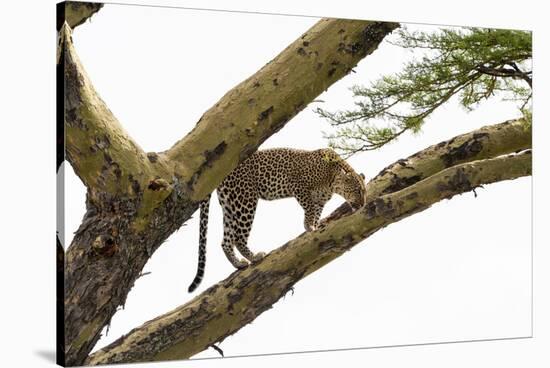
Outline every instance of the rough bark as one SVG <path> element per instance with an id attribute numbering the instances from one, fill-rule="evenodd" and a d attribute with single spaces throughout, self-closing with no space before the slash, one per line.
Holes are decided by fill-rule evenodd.
<path id="1" fill-rule="evenodd" d="M 67 1 L 56 4 L 57 8 L 57 20 L 56 29 L 59 31 L 65 21 L 67 22 L 69 27 L 73 29 L 82 24 L 89 19 L 103 7 L 104 3 L 78 2 Z"/>
<path id="2" fill-rule="evenodd" d="M 401 159 L 385 168 L 367 184 L 367 199 L 374 199 L 381 195 L 397 191 L 413 184 L 449 167 L 474 160 L 480 160 L 532 148 L 532 124 L 521 117 L 498 124 L 486 126 L 471 132 L 450 139 L 429 147 L 416 153 L 405 159 Z M 346 215 L 352 212 L 351 205 L 344 203 L 322 221 L 322 225 L 329 221 Z"/>
<path id="3" fill-rule="evenodd" d="M 70 23 L 80 24 L 86 16 L 64 24 L 59 31 L 58 76 L 63 77 L 66 148 L 67 158 L 87 188 L 87 212 L 65 256 L 65 356 L 67 365 L 81 365 L 99 338 L 102 328 L 107 325 L 119 306 L 124 304 L 127 295 L 146 262 L 163 241 L 189 218 L 196 209 L 198 201 L 215 188 L 226 175 L 271 135 L 280 129 L 312 100 L 336 81 L 350 72 L 357 62 L 376 49 L 382 39 L 399 25 L 394 23 L 331 19 L 321 20 L 262 69 L 230 91 L 199 120 L 192 132 L 167 151 L 158 153 L 145 153 L 127 134 L 94 89 L 81 64 L 72 44 Z"/>
<path id="4" fill-rule="evenodd" d="M 481 185 L 531 175 L 531 150 L 520 153 L 464 163 L 444 169 L 403 189 L 375 198 L 359 210 L 350 215 L 331 222 L 320 230 L 303 234 L 270 253 L 259 263 L 235 272 L 226 279 L 211 287 L 186 304 L 152 320 L 133 330 L 108 346 L 93 354 L 85 363 L 92 365 L 114 363 L 183 359 L 188 358 L 224 339 L 249 323 L 269 308 L 291 289 L 295 283 L 335 259 L 372 234 L 390 224 L 424 210 L 437 202 L 471 190 Z"/>

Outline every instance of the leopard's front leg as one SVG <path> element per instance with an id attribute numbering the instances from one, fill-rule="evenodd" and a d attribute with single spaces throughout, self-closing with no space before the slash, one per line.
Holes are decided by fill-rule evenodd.
<path id="1" fill-rule="evenodd" d="M 306 194 L 308 195 L 297 195 L 296 197 L 299 203 L 304 210 L 304 227 L 307 232 L 316 230 L 319 224 L 319 220 L 325 203 L 320 203 L 312 198 L 311 193 Z"/>

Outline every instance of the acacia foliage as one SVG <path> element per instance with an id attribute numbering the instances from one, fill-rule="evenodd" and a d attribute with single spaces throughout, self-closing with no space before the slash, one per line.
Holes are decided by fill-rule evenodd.
<path id="1" fill-rule="evenodd" d="M 406 131 L 418 132 L 431 113 L 455 96 L 463 107 L 469 110 L 476 108 L 480 102 L 497 96 L 506 100 L 516 100 L 523 115 L 530 117 L 532 89 L 532 50 L 531 31 L 477 28 L 441 28 L 435 31 L 411 31 L 404 27 L 397 32 L 397 37 L 389 43 L 410 50 L 419 51 L 420 56 L 405 63 L 401 71 L 391 75 L 386 75 L 366 86 L 354 85 L 351 89 L 355 105 L 354 109 L 331 112 L 320 108 L 316 109 L 317 113 L 328 120 L 335 129 L 328 137 L 331 146 L 347 156 L 357 152 L 377 149 L 394 140 Z"/>

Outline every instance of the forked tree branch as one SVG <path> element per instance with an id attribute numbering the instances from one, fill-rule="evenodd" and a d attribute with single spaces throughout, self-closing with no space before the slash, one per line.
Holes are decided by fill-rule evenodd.
<path id="1" fill-rule="evenodd" d="M 532 124 L 523 118 L 519 118 L 498 124 L 486 126 L 471 132 L 454 137 L 449 140 L 438 143 L 416 153 L 405 159 L 401 159 L 385 168 L 367 184 L 367 199 L 374 199 L 381 195 L 391 193 L 403 189 L 444 169 L 459 164 L 484 159 L 532 148 Z M 352 212 L 352 207 L 348 203 L 344 203 L 322 221 L 322 225 L 329 221 L 339 218 Z"/>
<path id="2" fill-rule="evenodd" d="M 136 328 L 108 346 L 91 355 L 86 364 L 94 365 L 101 364 L 169 360 L 189 358 L 233 334 L 270 308 L 292 288 L 294 284 L 351 249 L 356 244 L 390 224 L 427 209 L 435 203 L 472 190 L 481 185 L 531 175 L 531 150 L 520 153 L 464 163 L 444 169 L 401 190 L 375 198 L 355 213 L 329 223 L 320 230 L 303 234 L 270 253 L 259 263 L 235 272 L 226 279 L 214 285 L 189 302 Z"/>
<path id="3" fill-rule="evenodd" d="M 95 190 L 115 194 L 135 195 L 134 185 L 147 186 L 154 179 L 158 177 L 171 184 L 176 176 L 192 200 L 199 200 L 216 188 L 224 177 L 271 135 L 280 129 L 318 95 L 349 72 L 364 57 L 374 51 L 385 36 L 399 25 L 395 23 L 374 22 L 337 19 L 322 19 L 298 39 L 256 73 L 232 89 L 202 116 L 190 133 L 165 152 L 146 154 L 127 134 L 94 89 L 79 60 L 71 40 L 71 31 L 67 24 L 60 31 L 60 44 L 63 56 L 59 63 L 64 63 L 65 83 L 65 115 L 67 130 L 67 154 L 69 161 L 86 186 Z"/>
<path id="4" fill-rule="evenodd" d="M 87 187 L 87 212 L 66 254 L 64 282 L 65 350 L 65 365 L 81 365 L 99 338 L 101 330 L 107 325 L 119 306 L 124 304 L 127 294 L 147 261 L 164 240 L 190 218 L 200 200 L 214 189 L 232 169 L 257 149 L 262 142 L 281 128 L 316 97 L 349 72 L 363 58 L 374 51 L 385 36 L 399 25 L 395 23 L 334 19 L 322 19 L 259 71 L 231 90 L 214 106 L 205 113 L 190 133 L 166 152 L 146 153 L 127 134 L 94 89 L 81 64 L 72 43 L 70 23 L 64 23 L 59 33 L 58 74 L 64 94 L 67 157 L 76 173 Z"/>

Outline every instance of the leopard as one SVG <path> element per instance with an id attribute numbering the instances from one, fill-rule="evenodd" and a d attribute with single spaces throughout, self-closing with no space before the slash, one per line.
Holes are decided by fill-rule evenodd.
<path id="1" fill-rule="evenodd" d="M 217 188 L 217 196 L 223 212 L 223 233 L 222 248 L 227 258 L 236 269 L 247 268 L 249 264 L 261 261 L 266 256 L 264 252 L 253 253 L 247 245 L 259 199 L 268 201 L 293 197 L 304 210 L 304 227 L 307 232 L 315 231 L 319 226 L 322 210 L 333 194 L 341 195 L 355 211 L 366 203 L 366 193 L 364 175 L 356 173 L 350 165 L 331 148 L 323 148 L 315 150 L 306 150 L 290 148 L 270 148 L 256 151 L 236 167 L 221 183 Z M 199 225 L 199 249 L 198 268 L 194 279 L 187 290 L 192 293 L 201 282 L 204 276 L 206 257 L 206 237 L 209 213 L 210 194 L 199 203 L 200 212 Z M 245 259 L 238 259 L 234 252 L 236 248 Z"/>

